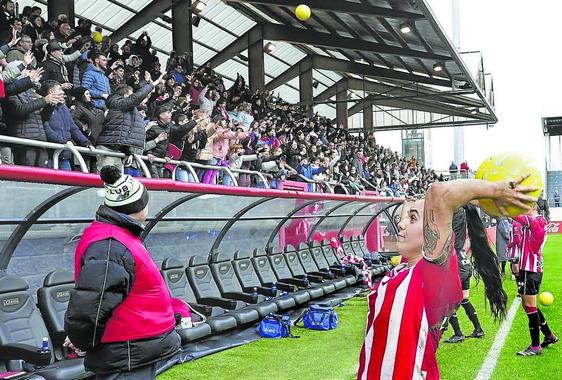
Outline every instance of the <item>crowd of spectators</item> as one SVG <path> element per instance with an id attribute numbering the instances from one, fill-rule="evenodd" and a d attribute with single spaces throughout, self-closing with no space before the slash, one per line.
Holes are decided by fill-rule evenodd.
<path id="1" fill-rule="evenodd" d="M 146 155 L 152 178 L 169 178 L 174 171 L 178 181 L 194 181 L 192 172 L 181 166 L 177 168 L 170 162 L 174 160 L 267 173 L 272 187 L 276 188 L 282 180 L 314 180 L 308 184 L 310 191 L 328 181 L 343 184 L 353 193 L 374 190 L 394 196 L 424 192 L 431 182 L 444 179 L 417 163 L 377 144 L 373 133 L 350 133 L 324 117 L 290 105 L 271 92 L 251 92 L 242 76 L 238 75 L 232 86 L 226 86 L 224 79 L 208 66 L 194 68 L 190 56 L 171 53 L 166 62 L 161 62 L 151 44 L 150 36 L 144 31 L 136 41 L 126 40 L 120 47 L 82 18 L 76 26 L 70 24 L 67 16 L 61 15 L 55 20 L 43 20 L 40 7 L 25 7 L 16 18 L 13 1 L 3 0 L 0 18 L 0 64 L 2 71 L 0 134 L 23 138 L 64 144 L 68 142 L 100 151 L 125 153 L 126 159 L 103 155 L 92 155 L 87 163 L 93 172 L 108 164 L 119 166 L 129 175 L 142 176 L 142 171 L 133 155 Z M 0 143 L 1 163 L 42 167 L 53 166 L 53 153 L 43 148 Z M 222 170 L 198 169 L 196 173 L 202 183 L 232 185 L 233 178 Z M 233 171 L 233 175 L 240 186 L 264 186 L 258 178 Z M 74 170 L 74 161 L 69 151 L 58 156 L 59 169 Z"/>

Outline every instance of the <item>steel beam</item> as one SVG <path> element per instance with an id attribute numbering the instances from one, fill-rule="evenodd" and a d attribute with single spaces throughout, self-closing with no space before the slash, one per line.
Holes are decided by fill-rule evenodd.
<path id="1" fill-rule="evenodd" d="M 127 21 L 112 33 L 111 36 L 112 41 L 116 43 L 144 27 L 149 23 L 167 12 L 172 6 L 174 2 L 173 0 L 159 0 L 149 2 L 146 6 Z"/>
<path id="2" fill-rule="evenodd" d="M 191 0 L 179 0 L 174 3 L 172 7 L 172 36 L 173 48 L 177 55 L 186 54 L 189 60 L 189 67 L 193 67 L 194 62 L 193 53 L 193 38 L 192 21 Z"/>
<path id="3" fill-rule="evenodd" d="M 314 69 L 312 59 L 309 55 L 289 68 L 284 72 L 269 82 L 265 86 L 265 88 L 268 92 L 277 88 L 295 78 L 302 72 Z"/>
<path id="4" fill-rule="evenodd" d="M 263 29 L 259 26 L 251 29 L 248 33 L 248 44 L 247 48 L 248 50 L 249 86 L 251 91 L 253 94 L 257 90 L 261 90 L 265 85 L 265 57 L 264 48 Z"/>
<path id="5" fill-rule="evenodd" d="M 382 54 L 393 55 L 400 57 L 409 57 L 427 59 L 435 61 L 444 62 L 452 59 L 450 57 L 433 53 L 385 44 L 367 41 L 362 39 L 343 37 L 337 34 L 331 33 L 326 33 L 294 27 L 286 25 L 270 24 L 263 25 L 264 34 L 264 38 L 269 40 L 282 41 L 295 44 L 311 45 L 323 48 L 334 49 L 340 49 L 364 52 L 370 52 Z"/>
<path id="6" fill-rule="evenodd" d="M 314 113 L 313 108 L 313 72 L 312 68 L 305 67 L 305 64 L 298 67 L 300 68 L 299 77 L 299 85 L 300 103 L 306 105 L 307 116 L 312 117 Z"/>
<path id="7" fill-rule="evenodd" d="M 314 68 L 323 70 L 347 73 L 351 73 L 364 76 L 378 78 L 385 78 L 401 80 L 447 87 L 451 88 L 452 84 L 450 80 L 444 79 L 432 78 L 422 75 L 412 74 L 394 70 L 381 68 L 379 67 L 328 57 L 315 55 L 313 59 Z"/>
<path id="8" fill-rule="evenodd" d="M 75 23 L 75 9 L 73 0 L 50 0 L 47 2 L 48 16 L 48 20 L 57 20 L 59 15 L 62 14 L 66 14 L 72 27 Z"/>
<path id="9" fill-rule="evenodd" d="M 336 121 L 340 128 L 347 129 L 348 127 L 348 121 L 349 117 L 347 103 L 346 104 L 348 93 L 348 89 L 347 82 L 339 81 L 336 85 Z"/>
<path id="10" fill-rule="evenodd" d="M 380 16 L 390 18 L 410 20 L 416 20 L 424 18 L 424 14 L 395 10 L 389 8 L 360 4 L 355 2 L 351 2 L 339 0 L 307 0 L 305 3 L 315 11 L 343 13 L 352 15 L 373 16 Z M 229 3 L 236 3 L 271 6 L 284 7 L 296 7 L 304 2 L 301 0 L 225 0 Z"/>
<path id="11" fill-rule="evenodd" d="M 373 104 L 370 102 L 364 102 L 363 111 L 363 129 L 366 131 L 373 131 L 374 129 L 374 119 Z"/>

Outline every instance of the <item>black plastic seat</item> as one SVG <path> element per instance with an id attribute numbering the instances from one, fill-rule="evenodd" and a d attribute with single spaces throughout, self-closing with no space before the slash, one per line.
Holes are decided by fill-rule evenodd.
<path id="1" fill-rule="evenodd" d="M 277 306 L 278 310 L 284 310 L 289 309 L 295 306 L 296 302 L 293 297 L 289 296 L 278 297 L 278 294 L 273 294 L 270 287 L 266 287 L 262 285 L 253 265 L 252 266 L 251 257 L 253 255 L 248 252 L 237 251 L 234 256 L 234 260 L 232 263 L 234 270 L 244 292 L 253 292 L 255 288 L 257 293 L 268 297 L 274 297 L 273 301 Z"/>
<path id="2" fill-rule="evenodd" d="M 214 278 L 221 293 L 222 297 L 229 299 L 240 300 L 248 303 L 247 308 L 257 310 L 261 318 L 271 313 L 275 313 L 279 310 L 274 302 L 266 300 L 266 296 L 258 293 L 252 295 L 253 289 L 244 290 L 240 284 L 233 267 L 231 259 L 227 255 L 220 253 L 214 253 L 211 258 L 210 268 Z"/>
<path id="3" fill-rule="evenodd" d="M 0 350 L 8 352 L 12 355 L 18 355 L 20 351 L 9 345 L 19 344 L 22 351 L 36 354 L 38 348 L 42 346 L 43 338 L 49 338 L 49 332 L 35 304 L 27 283 L 19 278 L 11 275 L 7 275 L 0 278 Z M 30 363 L 37 365 L 47 365 L 38 369 L 33 373 L 49 380 L 58 380 L 75 378 L 84 375 L 85 371 L 82 359 L 73 359 L 55 362 L 54 350 L 45 358 L 51 363 Z M 22 371 L 22 362 L 14 357 L 10 358 L 0 357 L 0 371 Z M 49 347 L 53 347 L 52 339 L 49 339 Z M 63 299 L 66 297 L 61 295 Z"/>
<path id="4" fill-rule="evenodd" d="M 265 253 L 255 249 L 254 256 L 252 259 L 252 263 L 263 286 L 271 288 L 273 282 L 275 282 L 278 290 L 290 292 L 290 296 L 294 299 L 297 305 L 303 304 L 311 300 L 310 294 L 304 290 L 300 290 L 296 285 L 282 282 L 277 278 Z"/>
<path id="5" fill-rule="evenodd" d="M 300 261 L 297 253 L 292 246 L 287 246 L 285 250 L 285 258 L 290 271 L 294 278 L 303 278 L 309 281 L 311 286 L 318 287 L 322 289 L 325 295 L 330 294 L 336 291 L 336 287 L 329 280 L 325 280 L 322 274 L 317 274 L 307 273 L 302 265 Z"/>
<path id="6" fill-rule="evenodd" d="M 198 256 L 190 257 L 189 264 L 186 270 L 189 282 L 198 302 L 205 305 L 218 306 L 229 310 L 228 315 L 232 315 L 240 325 L 244 325 L 252 323 L 256 321 L 260 318 L 257 310 L 246 308 L 247 303 L 239 300 L 232 300 L 223 298 L 217 285 L 213 277 L 209 266 L 207 262 L 207 257 Z"/>
<path id="7" fill-rule="evenodd" d="M 338 268 L 345 272 L 346 276 L 346 282 L 347 280 L 349 285 L 351 281 L 347 279 L 347 276 L 353 276 L 355 279 L 355 284 L 359 279 L 361 272 L 357 267 L 349 265 L 347 266 L 342 265 L 339 259 L 328 241 L 324 240 L 321 247 L 324 255 L 327 261 L 330 265 L 330 268 Z"/>
<path id="8" fill-rule="evenodd" d="M 206 323 L 210 328 L 210 330 L 198 327 L 198 330 L 188 331 L 179 334 L 182 338 L 182 344 L 187 341 L 191 342 L 213 333 L 217 333 L 229 330 L 237 327 L 237 322 L 234 317 L 225 314 L 225 310 L 219 307 L 213 307 L 197 304 L 195 296 L 189 284 L 184 266 L 176 258 L 168 258 L 163 261 L 161 273 L 170 291 L 171 296 L 182 300 L 188 303 L 192 308 L 206 317 Z M 192 313 L 192 320 L 199 323 L 202 319 L 196 313 Z"/>
<path id="9" fill-rule="evenodd" d="M 301 243 L 297 252 L 298 257 L 302 266 L 308 275 L 309 274 L 321 276 L 326 280 L 333 284 L 336 290 L 340 290 L 347 287 L 347 283 L 345 279 L 338 278 L 336 274 L 329 269 L 324 271 L 320 270 L 313 259 L 312 254 L 307 244 Z"/>
<path id="10" fill-rule="evenodd" d="M 281 253 L 273 253 L 268 256 L 271 266 L 275 274 L 280 282 L 284 282 L 295 285 L 301 289 L 306 290 L 310 295 L 311 299 L 316 299 L 321 297 L 325 294 L 322 288 L 314 287 L 310 287 L 310 284 L 306 281 L 302 279 L 294 278 L 288 266 L 285 256 Z"/>
<path id="11" fill-rule="evenodd" d="M 312 242 L 310 252 L 311 250 L 312 257 L 319 270 L 324 271 L 329 271 L 335 274 L 339 277 L 346 281 L 347 285 L 350 286 L 354 285 L 357 281 L 356 276 L 347 274 L 345 268 L 342 269 L 342 265 L 330 265 L 319 242 Z"/>

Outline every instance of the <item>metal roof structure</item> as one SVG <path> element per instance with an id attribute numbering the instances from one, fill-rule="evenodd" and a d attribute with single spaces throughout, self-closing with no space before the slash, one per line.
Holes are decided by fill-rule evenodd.
<path id="1" fill-rule="evenodd" d="M 199 27 L 193 28 L 194 64 L 199 65 L 209 63 L 229 82 L 239 73 L 247 77 L 249 70 L 247 43 L 252 33 L 259 32 L 265 42 L 275 42 L 275 50 L 265 53 L 265 87 L 280 93 L 282 98 L 292 103 L 300 103 L 299 68 L 305 65 L 312 69 L 314 110 L 332 118 L 343 102 L 348 116 L 358 115 L 373 109 L 375 129 L 380 130 L 427 128 L 441 126 L 494 124 L 497 120 L 493 107 L 493 84 L 485 74 L 482 62 L 471 72 L 440 26 L 425 0 L 206 0 L 206 7 L 202 13 Z M 173 0 L 76 0 L 74 4 L 77 17 L 88 18 L 111 34 L 115 43 L 126 38 L 136 38 L 146 29 L 155 47 L 162 54 L 173 51 L 170 19 Z M 294 7 L 303 2 L 312 8 L 312 17 L 306 22 L 299 21 L 294 14 Z M 32 1 L 19 1 L 20 6 L 46 4 L 46 0 Z M 337 96 L 343 87 L 346 97 Z M 409 26 L 409 33 L 402 32 L 404 26 Z"/>

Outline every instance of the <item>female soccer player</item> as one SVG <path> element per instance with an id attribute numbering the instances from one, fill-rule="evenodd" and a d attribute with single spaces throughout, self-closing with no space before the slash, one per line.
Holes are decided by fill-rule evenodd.
<path id="1" fill-rule="evenodd" d="M 526 210 L 531 208 L 523 202 L 536 202 L 536 199 L 526 194 L 536 189 L 519 185 L 527 177 L 523 177 L 517 181 L 498 183 L 474 180 L 453 181 L 432 184 L 424 199 L 404 203 L 399 226 L 398 251 L 408 261 L 393 268 L 369 295 L 369 307 L 365 339 L 360 356 L 358 379 L 400 379 L 422 379 L 431 380 L 440 379 L 435 355 L 443 322 L 456 308 L 462 299 L 461 286 L 458 273 L 457 261 L 452 243 L 453 237 L 451 221 L 453 213 L 456 209 L 475 199 L 493 199 L 499 210 L 506 215 L 506 206 L 515 205 Z M 492 314 L 497 318 L 505 317 L 507 296 L 501 286 L 501 278 L 497 258 L 490 250 L 474 250 L 474 264 L 484 283 Z M 473 247 L 475 240 L 487 239 L 482 227 L 480 230 L 468 229 Z"/>
<path id="2" fill-rule="evenodd" d="M 547 220 L 542 216 L 538 214 L 536 205 L 528 214 L 517 216 L 514 219 L 522 225 L 522 243 L 521 250 L 518 262 L 513 267 L 514 273 L 516 274 L 518 286 L 518 292 L 522 298 L 522 305 L 527 315 L 529 321 L 528 325 L 531 338 L 531 345 L 527 348 L 521 351 L 517 352 L 517 355 L 524 356 L 531 356 L 540 355 L 543 349 L 550 345 L 558 342 L 558 338 L 551 331 L 542 312 L 537 307 L 537 295 L 539 292 L 543 274 L 543 263 L 542 250 L 547 238 L 546 230 Z M 540 334 L 541 330 L 544 336 L 544 340 L 540 344 Z"/>

